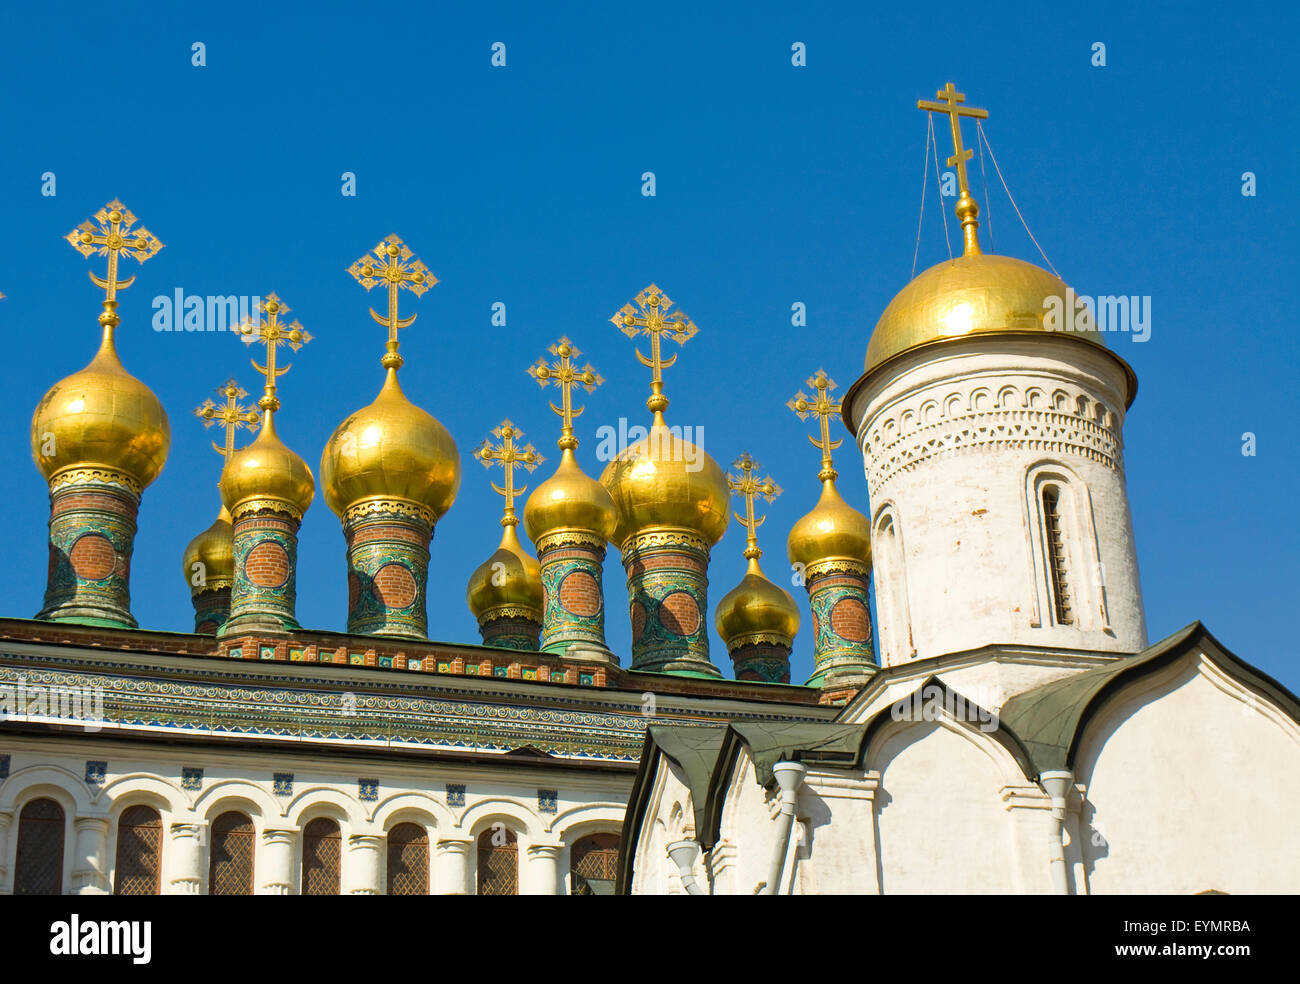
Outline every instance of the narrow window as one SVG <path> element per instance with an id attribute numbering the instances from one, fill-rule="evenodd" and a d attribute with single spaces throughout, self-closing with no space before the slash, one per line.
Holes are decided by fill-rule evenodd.
<path id="1" fill-rule="evenodd" d="M 518 895 L 518 853 L 516 835 L 503 825 L 497 824 L 484 831 L 478 838 L 477 891 L 478 895 Z"/>
<path id="2" fill-rule="evenodd" d="M 339 895 L 340 889 L 341 834 L 337 823 L 327 818 L 319 818 L 309 822 L 304 831 L 302 883 L 302 895 Z"/>
<path id="3" fill-rule="evenodd" d="M 253 895 L 254 829 L 251 820 L 244 814 L 236 812 L 227 812 L 218 817 L 212 825 L 209 878 L 209 895 Z"/>
<path id="4" fill-rule="evenodd" d="M 387 839 L 387 895 L 429 895 L 429 843 L 427 833 L 423 827 L 413 823 L 400 823 L 389 832 Z"/>
<path id="5" fill-rule="evenodd" d="M 617 876 L 619 835 L 608 833 L 600 833 L 585 837 L 574 844 L 571 850 L 571 867 L 572 895 L 612 895 Z"/>
<path id="6" fill-rule="evenodd" d="M 1059 487 L 1047 485 L 1042 492 L 1043 511 L 1047 550 L 1047 564 L 1051 580 L 1056 624 L 1065 625 L 1073 624 L 1071 597 L 1068 579 L 1067 561 L 1059 505 Z"/>
<path id="7" fill-rule="evenodd" d="M 125 810 L 119 818 L 114 883 L 114 895 L 159 895 L 161 859 L 162 831 L 161 817 L 156 809 L 138 804 Z"/>
<path id="8" fill-rule="evenodd" d="M 14 895 L 62 895 L 65 831 L 65 818 L 63 808 L 54 800 L 43 798 L 30 801 L 23 809 L 20 815 L 16 851 Z"/>

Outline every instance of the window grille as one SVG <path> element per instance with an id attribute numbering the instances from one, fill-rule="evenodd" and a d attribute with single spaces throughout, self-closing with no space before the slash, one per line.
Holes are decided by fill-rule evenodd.
<path id="1" fill-rule="evenodd" d="M 126 809 L 119 818 L 114 883 L 114 895 L 159 895 L 162 839 L 162 823 L 158 811 L 148 806 L 138 805 Z"/>

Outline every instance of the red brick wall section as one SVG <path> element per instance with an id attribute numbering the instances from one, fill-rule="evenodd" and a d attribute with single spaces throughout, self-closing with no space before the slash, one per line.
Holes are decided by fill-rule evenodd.
<path id="1" fill-rule="evenodd" d="M 661 602 L 660 621 L 668 631 L 684 636 L 690 636 L 698 630 L 701 619 L 698 604 L 692 595 L 683 591 L 676 591 L 666 596 Z"/>
<path id="2" fill-rule="evenodd" d="M 87 534 L 78 538 L 74 543 L 69 553 L 69 560 L 73 570 L 79 578 L 86 580 L 101 580 L 109 576 L 119 560 L 110 540 L 100 534 Z"/>
<path id="3" fill-rule="evenodd" d="M 832 629 L 844 639 L 855 642 L 863 642 L 870 639 L 870 627 L 868 611 L 861 601 L 853 598 L 843 598 L 835 604 L 831 612 Z"/>
<path id="4" fill-rule="evenodd" d="M 279 587 L 287 581 L 289 574 L 289 562 L 287 554 L 282 546 L 274 541 L 266 540 L 256 545 L 247 555 L 244 566 L 246 575 L 253 584 L 262 587 Z"/>
<path id="5" fill-rule="evenodd" d="M 379 568 L 374 577 L 375 590 L 379 600 L 389 609 L 400 609 L 408 607 L 416 600 L 417 587 L 414 577 L 404 565 L 397 563 L 388 563 Z"/>
<path id="6" fill-rule="evenodd" d="M 589 617 L 599 614 L 601 603 L 601 593 L 595 578 L 585 571 L 578 570 L 568 574 L 561 583 L 559 595 L 560 604 L 568 611 L 578 616 Z"/>

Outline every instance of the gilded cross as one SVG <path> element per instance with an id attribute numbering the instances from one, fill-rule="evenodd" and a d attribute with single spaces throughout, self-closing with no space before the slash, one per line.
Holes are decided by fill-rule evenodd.
<path id="1" fill-rule="evenodd" d="M 399 368 L 403 361 L 398 352 L 398 329 L 409 326 L 417 319 L 415 313 L 405 319 L 398 316 L 398 295 L 400 290 L 409 290 L 418 297 L 439 281 L 397 235 L 390 235 L 369 253 L 357 260 L 347 270 L 368 291 L 377 284 L 384 283 L 388 289 L 388 311 L 385 317 L 370 309 L 371 316 L 377 322 L 388 327 L 387 352 L 382 364 L 387 368 Z"/>
<path id="2" fill-rule="evenodd" d="M 653 412 L 665 410 L 669 402 L 663 395 L 662 370 L 675 364 L 678 354 L 665 361 L 661 353 L 661 336 L 666 334 L 682 346 L 697 333 L 698 327 L 680 310 L 667 314 L 673 302 L 652 283 L 634 298 L 635 308 L 632 303 L 626 305 L 609 320 L 633 340 L 640 334 L 650 335 L 651 353 L 649 359 L 636 349 L 637 358 L 644 366 L 652 368 L 652 395 L 646 406 Z"/>
<path id="3" fill-rule="evenodd" d="M 578 444 L 571 422 L 584 412 L 584 407 L 574 408 L 572 404 L 572 391 L 575 385 L 581 385 L 589 394 L 605 380 L 588 364 L 579 369 L 573 361 L 582 354 L 565 336 L 547 350 L 559 359 L 550 363 L 543 357 L 539 357 L 536 364 L 526 370 L 544 389 L 549 382 L 561 389 L 562 399 L 560 408 L 550 401 L 551 409 L 562 418 L 562 435 L 558 444 L 561 449 L 574 449 Z"/>
<path id="4" fill-rule="evenodd" d="M 754 502 L 755 496 L 761 496 L 770 504 L 783 490 L 768 476 L 760 481 L 755 474 L 760 467 L 748 453 L 743 453 L 732 463 L 732 467 L 740 471 L 739 475 L 727 473 L 728 485 L 733 495 L 743 496 L 745 503 L 745 515 L 732 511 L 736 518 L 747 530 L 747 545 L 744 556 L 755 561 L 762 555 L 757 543 L 757 529 L 765 522 L 766 517 L 755 519 Z"/>
<path id="5" fill-rule="evenodd" d="M 64 238 L 87 259 L 96 254 L 108 257 L 106 277 L 101 278 L 92 271 L 88 273 L 93 283 L 105 290 L 104 313 L 100 319 L 107 329 L 114 327 L 120 321 L 115 312 L 117 291 L 131 286 L 135 279 L 134 275 L 120 281 L 118 275 L 118 261 L 121 254 L 135 259 L 142 264 L 163 248 L 163 244 L 143 226 L 133 229 L 138 218 L 115 199 L 96 212 L 92 220 L 85 221 Z"/>
<path id="6" fill-rule="evenodd" d="M 917 107 L 925 111 L 943 113 L 949 116 L 954 147 L 954 154 L 948 158 L 948 164 L 957 168 L 960 195 L 957 208 L 965 234 L 965 253 L 970 254 L 980 252 L 976 235 L 978 207 L 970 194 L 966 163 L 973 155 L 973 151 L 963 147 L 960 118 L 964 116 L 979 119 L 988 119 L 987 110 L 960 105 L 965 102 L 965 95 L 957 91 L 953 83 L 949 82 L 935 96 L 942 102 L 918 101 Z"/>
<path id="7" fill-rule="evenodd" d="M 489 470 L 495 463 L 501 465 L 505 473 L 505 487 L 491 483 L 494 490 L 505 498 L 504 515 L 500 523 L 504 526 L 514 526 L 518 521 L 514 506 L 514 499 L 527 491 L 526 487 L 515 488 L 514 471 L 516 467 L 522 467 L 531 472 L 545 460 L 530 443 L 521 445 L 516 442 L 523 437 L 523 432 L 506 419 L 490 433 L 500 442 L 495 447 L 488 437 L 472 454 Z"/>
<path id="8" fill-rule="evenodd" d="M 811 435 L 807 436 L 812 444 L 822 450 L 822 468 L 818 478 L 824 480 L 838 477 L 833 465 L 832 450 L 842 445 L 842 439 L 830 440 L 829 419 L 842 411 L 842 403 L 830 396 L 830 391 L 836 388 L 837 384 L 827 376 L 824 370 L 820 369 L 805 384 L 815 390 L 815 396 L 806 395 L 801 389 L 786 404 L 802 421 L 814 414 L 818 419 L 821 436 L 820 441 Z"/>
<path id="9" fill-rule="evenodd" d="M 256 341 L 265 345 L 267 351 L 266 364 L 262 365 L 252 358 L 252 366 L 266 378 L 265 391 L 258 405 L 263 409 L 272 412 L 279 409 L 280 403 L 276 395 L 276 379 L 291 369 L 290 364 L 278 369 L 276 362 L 276 351 L 282 345 L 288 345 L 294 352 L 311 341 L 312 337 L 297 320 L 285 325 L 279 319 L 291 309 L 273 292 L 257 302 L 256 311 L 267 316 L 264 320 L 252 318 L 240 324 L 239 332 L 245 344 L 252 344 Z"/>
<path id="10" fill-rule="evenodd" d="M 226 400 L 224 405 L 214 403 L 210 398 L 194 410 L 194 414 L 204 421 L 205 429 L 218 422 L 225 430 L 225 447 L 212 442 L 213 448 L 228 460 L 235 451 L 234 442 L 236 431 L 246 428 L 252 433 L 258 429 L 260 417 L 256 410 L 242 405 L 238 402 L 249 395 L 231 378 L 215 391 Z"/>

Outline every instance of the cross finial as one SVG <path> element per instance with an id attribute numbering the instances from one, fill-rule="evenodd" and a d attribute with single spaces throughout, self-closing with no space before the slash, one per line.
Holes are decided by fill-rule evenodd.
<path id="1" fill-rule="evenodd" d="M 666 334 L 682 346 L 697 333 L 698 328 L 680 309 L 670 314 L 666 311 L 674 304 L 656 285 L 651 284 L 634 297 L 635 308 L 632 303 L 626 305 L 609 320 L 633 340 L 640 334 L 650 335 L 652 355 L 648 358 L 637 349 L 636 356 L 643 365 L 652 369 L 651 395 L 646 405 L 654 413 L 660 413 L 668 407 L 668 400 L 663 394 L 662 370 L 675 364 L 678 354 L 665 361 L 661 353 L 661 335 Z"/>
<path id="2" fill-rule="evenodd" d="M 194 414 L 203 421 L 205 429 L 219 422 L 225 430 L 225 447 L 212 442 L 212 447 L 228 461 L 235 451 L 234 440 L 237 431 L 245 427 L 254 434 L 259 426 L 259 416 L 256 410 L 241 405 L 238 401 L 249 395 L 232 377 L 215 391 L 226 400 L 224 405 L 215 404 L 210 398 L 194 410 Z"/>
<path id="3" fill-rule="evenodd" d="M 960 193 L 955 212 L 961 221 L 964 235 L 964 255 L 975 255 L 981 252 L 977 237 L 978 219 L 978 205 L 970 194 L 966 166 L 966 162 L 972 158 L 973 151 L 963 147 L 960 125 L 960 116 L 988 119 L 987 110 L 960 105 L 965 102 L 965 95 L 957 91 L 954 83 L 948 82 L 944 89 L 938 91 L 935 96 L 942 102 L 918 101 L 917 108 L 930 112 L 940 112 L 949 116 L 954 147 L 954 154 L 948 158 L 948 166 L 956 166 Z"/>
<path id="4" fill-rule="evenodd" d="M 258 341 L 266 345 L 266 365 L 259 364 L 255 358 L 251 360 L 255 369 L 266 378 L 265 391 L 258 404 L 269 415 L 280 408 L 280 403 L 276 395 L 276 379 L 291 369 L 290 364 L 278 369 L 276 363 L 276 350 L 286 343 L 294 352 L 311 341 L 312 337 L 297 320 L 285 325 L 279 321 L 291 309 L 273 292 L 258 301 L 255 310 L 266 315 L 264 320 L 251 318 L 243 322 L 239 328 L 240 336 L 246 345 Z"/>
<path id="5" fill-rule="evenodd" d="M 806 395 L 801 389 L 786 404 L 802 421 L 812 415 L 818 418 L 821 440 L 808 435 L 810 442 L 822 450 L 822 467 L 818 477 L 823 481 L 836 478 L 838 474 L 833 466 L 832 451 L 842 445 L 842 439 L 830 440 L 829 418 L 840 413 L 842 408 L 841 402 L 831 397 L 830 392 L 838 386 L 821 368 L 806 381 L 806 385 L 815 390 L 815 396 Z"/>
<path id="6" fill-rule="evenodd" d="M 409 326 L 416 320 L 417 314 L 402 319 L 398 315 L 398 294 L 401 289 L 409 290 L 418 297 L 439 281 L 397 235 L 390 235 L 370 252 L 353 263 L 347 270 L 368 291 L 378 283 L 386 283 L 388 288 L 388 313 L 383 317 L 370 308 L 371 317 L 377 322 L 388 327 L 387 351 L 381 363 L 385 368 L 398 369 L 404 362 L 398 351 L 398 329 Z"/>
<path id="7" fill-rule="evenodd" d="M 732 511 L 737 519 L 747 529 L 747 545 L 743 555 L 752 561 L 757 561 L 762 552 L 757 544 L 757 530 L 765 521 L 766 517 L 755 519 L 754 498 L 761 495 L 769 504 L 783 491 L 769 476 L 759 481 L 755 474 L 760 467 L 748 453 L 743 453 L 732 463 L 732 467 L 740 471 L 739 475 L 727 473 L 728 485 L 733 495 L 743 496 L 745 503 L 745 515 Z"/>
<path id="8" fill-rule="evenodd" d="M 142 264 L 163 248 L 163 244 L 143 226 L 132 229 L 138 218 L 115 198 L 64 238 L 87 259 L 96 254 L 108 257 L 106 276 L 101 278 L 89 270 L 90 280 L 106 292 L 103 308 L 99 320 L 105 331 L 105 337 L 111 339 L 113 330 L 121 320 L 117 313 L 117 291 L 131 286 L 135 279 L 134 275 L 120 281 L 118 275 L 118 260 L 121 253 L 135 259 Z"/>
<path id="9" fill-rule="evenodd" d="M 531 472 L 546 459 L 530 444 L 515 443 L 524 436 L 522 431 L 506 419 L 490 433 L 501 442 L 494 447 L 489 437 L 472 454 L 489 470 L 495 464 L 500 464 L 505 472 L 505 487 L 491 483 L 494 490 L 506 499 L 501 526 L 516 526 L 518 522 L 514 506 L 514 499 L 527 491 L 527 487 L 516 488 L 514 484 L 514 468 L 522 467 Z"/>
<path id="10" fill-rule="evenodd" d="M 559 359 L 549 364 L 544 357 L 539 357 L 536 364 L 528 368 L 527 372 L 545 389 L 549 381 L 561 389 L 562 397 L 561 407 L 550 402 L 551 409 L 562 418 L 562 433 L 558 445 L 561 449 L 570 450 L 577 448 L 578 442 L 571 422 L 584 412 L 584 407 L 574 408 L 572 404 L 572 391 L 575 385 L 583 386 L 589 394 L 605 380 L 588 364 L 579 369 L 573 362 L 582 354 L 567 337 L 562 337 L 559 341 L 549 347 L 548 351 Z"/>

